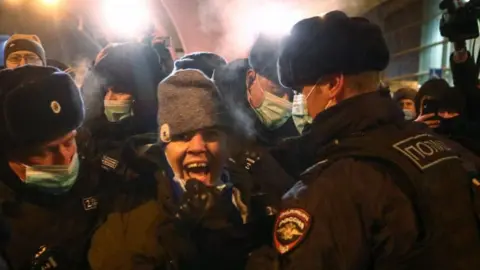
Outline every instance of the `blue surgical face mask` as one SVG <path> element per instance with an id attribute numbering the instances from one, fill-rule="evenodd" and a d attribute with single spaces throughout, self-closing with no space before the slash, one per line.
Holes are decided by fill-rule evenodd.
<path id="1" fill-rule="evenodd" d="M 75 154 L 70 164 L 66 165 L 34 165 L 32 166 L 24 165 L 26 168 L 26 178 L 24 182 L 28 185 L 36 187 L 41 190 L 53 194 L 61 194 L 69 191 L 73 186 L 76 182 L 80 166 L 80 163 L 78 158 L 78 154 Z"/>
<path id="2" fill-rule="evenodd" d="M 308 114 L 307 103 L 306 105 L 306 100 L 303 94 L 299 93 L 294 96 L 292 110 L 292 115 L 293 121 L 299 133 L 302 134 L 303 130 L 307 124 L 311 124 L 313 120 L 311 116 Z"/>
<path id="3" fill-rule="evenodd" d="M 272 130 L 278 128 L 284 124 L 291 117 L 292 103 L 284 99 L 262 90 L 264 94 L 264 100 L 260 107 L 254 109 L 257 115 L 260 120 L 267 128 Z"/>
<path id="4" fill-rule="evenodd" d="M 106 100 L 104 101 L 105 115 L 106 117 L 109 122 L 118 122 L 133 115 L 131 107 L 132 107 L 132 101 L 130 100 Z"/>
<path id="5" fill-rule="evenodd" d="M 414 120 L 416 117 L 416 113 L 412 112 L 414 111 L 403 109 L 404 117 L 405 115 L 405 120 L 410 121 Z"/>

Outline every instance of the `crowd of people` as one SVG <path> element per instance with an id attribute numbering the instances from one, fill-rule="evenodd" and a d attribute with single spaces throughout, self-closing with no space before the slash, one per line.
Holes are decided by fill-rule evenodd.
<path id="1" fill-rule="evenodd" d="M 332 11 L 323 16 L 303 19 L 284 37 L 258 36 L 247 58 L 227 62 L 223 57 L 211 52 L 193 53 L 174 60 L 167 49 L 155 40 L 110 44 L 99 52 L 80 87 L 73 80 L 74 74 L 67 66 L 49 59 L 37 35 L 14 34 L 5 44 L 4 67 L 0 72 L 0 269 L 86 269 L 99 270 L 142 269 L 317 269 L 415 269 L 480 270 L 480 183 L 477 176 L 480 169 L 480 92 L 472 56 L 460 42 L 451 58 L 455 87 L 440 79 L 428 80 L 419 90 L 404 88 L 392 94 L 382 86 L 382 71 L 388 66 L 390 54 L 380 28 L 365 18 L 351 17 L 340 11 Z"/>

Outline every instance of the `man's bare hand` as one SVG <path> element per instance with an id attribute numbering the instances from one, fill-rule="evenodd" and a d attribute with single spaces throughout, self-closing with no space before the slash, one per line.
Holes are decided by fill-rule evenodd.
<path id="1" fill-rule="evenodd" d="M 430 118 L 436 117 L 434 116 L 436 115 L 432 113 L 432 114 L 421 115 L 414 121 L 416 122 L 420 122 L 425 124 L 430 128 L 434 129 L 439 127 L 440 123 L 440 120 L 434 120 Z M 432 120 L 429 120 L 430 119 Z"/>

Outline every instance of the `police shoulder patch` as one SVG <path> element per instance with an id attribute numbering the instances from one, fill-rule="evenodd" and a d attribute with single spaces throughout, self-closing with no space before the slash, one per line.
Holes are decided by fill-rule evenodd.
<path id="1" fill-rule="evenodd" d="M 310 214 L 304 210 L 299 208 L 289 208 L 280 212 L 275 223 L 274 232 L 274 241 L 275 247 L 280 254 L 284 254 L 290 251 L 294 248 L 300 244 L 307 234 L 311 226 L 312 218 Z"/>

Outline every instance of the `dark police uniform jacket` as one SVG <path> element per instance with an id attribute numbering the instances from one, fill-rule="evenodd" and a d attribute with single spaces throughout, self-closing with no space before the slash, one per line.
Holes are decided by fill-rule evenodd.
<path id="1" fill-rule="evenodd" d="M 282 269 L 461 269 L 480 269 L 480 244 L 479 229 L 472 203 L 472 184 L 457 155 L 441 140 L 404 121 L 402 115 L 386 92 L 374 92 L 349 99 L 316 116 L 310 131 L 300 138 L 303 156 L 311 159 L 311 166 L 301 175 L 300 180 L 284 197 L 283 208 L 277 218 L 274 230 L 274 244 L 279 256 L 276 266 Z"/>
<path id="2" fill-rule="evenodd" d="M 44 266 L 50 265 L 52 269 L 88 269 L 87 254 L 90 237 L 103 219 L 103 212 L 101 208 L 103 200 L 102 191 L 103 187 L 99 183 L 98 179 L 92 176 L 85 166 L 81 165 L 79 177 L 71 190 L 66 193 L 58 195 L 52 195 L 32 188 L 22 183 L 8 166 L 7 162 L 3 162 L 0 175 L 0 204 L 1 214 L 10 230 L 10 239 L 2 248 L 2 253 L 12 269 L 29 269 L 36 254 L 41 256 L 36 260 L 45 262 Z M 41 249 L 43 253 L 38 253 Z"/>

